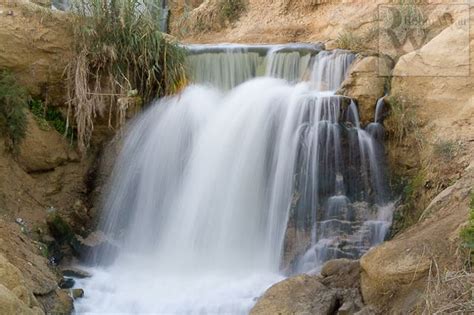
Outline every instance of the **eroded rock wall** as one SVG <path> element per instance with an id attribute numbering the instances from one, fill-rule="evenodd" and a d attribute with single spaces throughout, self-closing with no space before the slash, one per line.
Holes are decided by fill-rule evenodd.
<path id="1" fill-rule="evenodd" d="M 64 71 L 71 57 L 71 41 L 72 35 L 68 15 L 63 12 L 50 10 L 24 0 L 0 1 L 0 69 L 10 69 L 22 84 L 27 87 L 32 95 L 41 96 L 50 102 L 56 104 L 63 104 L 65 100 Z"/>

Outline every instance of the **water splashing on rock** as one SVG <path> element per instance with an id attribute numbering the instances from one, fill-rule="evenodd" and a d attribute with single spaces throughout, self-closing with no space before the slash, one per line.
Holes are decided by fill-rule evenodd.
<path id="1" fill-rule="evenodd" d="M 79 284 L 86 288 L 86 297 L 76 306 L 79 312 L 172 313 L 220 313 L 245 314 L 264 290 L 287 274 L 317 270 L 327 259 L 343 257 L 357 258 L 369 248 L 384 239 L 391 221 L 391 210 L 385 174 L 383 146 L 371 133 L 360 126 L 356 105 L 352 100 L 335 94 L 354 58 L 353 54 L 343 51 L 326 52 L 316 45 L 262 46 L 225 45 L 221 46 L 190 46 L 189 64 L 194 84 L 177 96 L 159 100 L 131 123 L 109 187 L 101 228 L 121 248 L 112 266 L 93 268 L 94 277 Z"/>

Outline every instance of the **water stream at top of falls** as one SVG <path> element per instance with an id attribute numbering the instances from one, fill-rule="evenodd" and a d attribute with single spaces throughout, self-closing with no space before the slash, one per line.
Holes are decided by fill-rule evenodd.
<path id="1" fill-rule="evenodd" d="M 246 314 L 261 294 L 274 283 L 291 274 L 317 271 L 326 260 L 339 257 L 356 258 L 384 239 L 391 222 L 390 196 L 386 180 L 383 145 L 372 132 L 361 128 L 355 102 L 335 94 L 355 57 L 346 51 L 323 51 L 319 45 L 300 44 L 244 46 L 246 45 L 189 45 L 188 65 L 193 84 L 178 95 L 158 100 L 128 126 L 122 150 L 118 158 L 105 198 L 101 228 L 117 246 L 118 254 L 111 259 L 112 253 L 105 250 L 94 257 L 93 278 L 77 281 L 85 290 L 86 296 L 76 303 L 77 312 L 84 313 L 182 314 Z M 107 266 L 100 263 L 112 260 Z"/>

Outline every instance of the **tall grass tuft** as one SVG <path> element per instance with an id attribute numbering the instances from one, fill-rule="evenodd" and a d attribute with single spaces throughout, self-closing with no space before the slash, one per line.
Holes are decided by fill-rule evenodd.
<path id="1" fill-rule="evenodd" d="M 137 93 L 146 102 L 156 97 L 174 93 L 185 83 L 184 61 L 185 53 L 183 48 L 165 39 L 160 31 L 161 9 L 158 2 L 151 0 L 77 0 L 72 7 L 75 17 L 73 29 L 76 58 L 70 64 L 68 68 L 69 94 L 69 103 L 74 115 L 77 131 L 78 147 L 82 153 L 87 149 L 94 127 L 94 118 L 99 114 L 107 114 L 110 127 L 117 128 L 127 109 L 117 105 L 118 98 Z"/>

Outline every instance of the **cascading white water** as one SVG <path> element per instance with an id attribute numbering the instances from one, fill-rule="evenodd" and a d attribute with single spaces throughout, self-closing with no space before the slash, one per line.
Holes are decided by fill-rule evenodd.
<path id="1" fill-rule="evenodd" d="M 281 262 L 289 226 L 294 226 L 299 234 L 312 233 L 311 242 L 306 244 L 307 250 L 296 255 L 291 263 L 293 272 L 311 271 L 329 258 L 355 257 L 384 238 L 392 211 L 387 207 L 380 151 L 371 134 L 360 128 L 355 104 L 343 97 L 334 95 L 354 57 L 343 51 L 323 52 L 316 46 L 271 46 L 230 47 L 194 46 L 189 61 L 194 82 L 207 84 L 190 86 L 178 96 L 159 100 L 131 124 L 113 174 L 105 204 L 102 230 L 118 244 L 119 252 L 112 265 L 93 268 L 94 278 L 77 282 L 86 290 L 86 297 L 76 304 L 77 312 L 139 313 L 172 314 L 247 313 L 259 295 L 272 284 L 282 279 Z M 353 245 L 351 249 L 339 247 L 342 236 Z"/>

